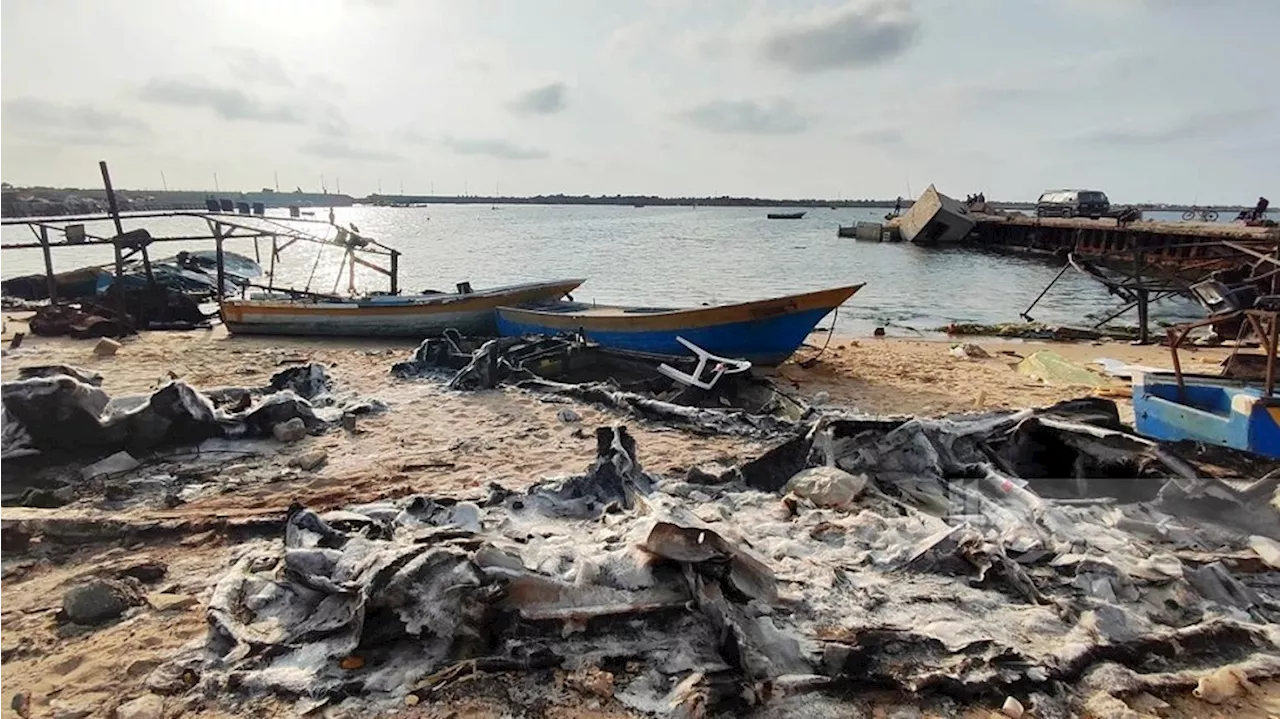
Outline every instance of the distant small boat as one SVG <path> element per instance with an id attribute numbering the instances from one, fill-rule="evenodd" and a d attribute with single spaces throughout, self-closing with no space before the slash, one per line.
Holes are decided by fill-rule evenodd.
<path id="1" fill-rule="evenodd" d="M 804 210 L 799 212 L 785 213 L 771 213 L 767 214 L 767 219 L 796 220 L 802 219 L 806 213 Z"/>
<path id="2" fill-rule="evenodd" d="M 424 338 L 438 335 L 452 327 L 465 335 L 492 336 L 496 334 L 495 308 L 501 305 L 537 301 L 550 301 L 565 296 L 585 280 L 578 279 L 503 287 L 471 292 L 410 295 L 376 295 L 358 299 L 312 296 L 293 299 L 227 299 L 221 305 L 223 321 L 231 334 L 299 335 L 304 336 L 378 336 Z"/>
<path id="3" fill-rule="evenodd" d="M 863 284 L 739 304 L 679 309 L 603 306 L 563 301 L 500 307 L 497 312 L 499 333 L 503 336 L 552 335 L 577 333 L 607 349 L 660 359 L 687 358 L 690 353 L 676 338 L 684 338 L 712 354 L 727 358 L 746 359 L 759 366 L 775 366 L 787 360 L 803 342 L 820 320 L 859 290 Z"/>

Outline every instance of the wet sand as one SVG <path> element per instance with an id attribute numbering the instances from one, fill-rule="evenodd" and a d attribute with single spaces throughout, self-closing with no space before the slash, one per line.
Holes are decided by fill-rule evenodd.
<path id="1" fill-rule="evenodd" d="M 19 350 L 5 353 L 2 378 L 12 380 L 21 366 L 62 363 L 100 372 L 109 395 L 148 392 L 174 376 L 200 388 L 260 385 L 287 363 L 311 360 L 328 364 L 337 388 L 384 400 L 391 411 L 360 419 L 358 434 L 337 429 L 287 446 L 270 440 L 251 443 L 254 455 L 218 462 L 215 474 L 234 475 L 231 491 L 209 493 L 172 509 L 146 505 L 115 512 L 88 498 L 62 509 L 5 508 L 5 523 L 53 518 L 114 519 L 140 527 L 160 523 L 169 529 L 151 537 L 56 551 L 34 561 L 5 557 L 3 590 L 4 702 L 25 691 L 33 700 L 31 716 L 52 716 L 58 708 L 92 708 L 97 716 L 111 716 L 115 705 L 146 693 L 142 685 L 152 666 L 171 656 L 182 644 L 203 639 L 206 624 L 201 604 L 236 550 L 237 540 L 211 528 L 277 516 L 294 500 L 318 509 L 423 492 L 439 495 L 478 496 L 491 481 L 516 490 L 544 478 L 581 472 L 594 457 L 593 429 L 601 424 L 626 422 L 638 442 L 640 462 L 661 475 L 676 476 L 701 463 L 733 464 L 760 452 L 760 442 L 726 437 L 707 438 L 652 425 L 580 403 L 550 403 L 517 389 L 458 394 L 431 380 L 397 381 L 388 370 L 412 351 L 414 342 L 230 337 L 218 330 L 146 334 L 126 339 L 115 357 L 98 358 L 92 352 L 95 341 L 28 336 Z M 794 362 L 777 371 L 784 391 L 810 400 L 824 392 L 828 402 L 875 414 L 929 414 L 1038 405 L 1091 394 L 1123 395 L 1127 382 L 1115 380 L 1103 388 L 1047 385 L 1014 371 L 1015 356 L 1047 348 L 1079 363 L 1103 356 L 1149 365 L 1168 366 L 1167 349 L 1120 344 L 1075 344 L 966 340 L 984 348 L 993 357 L 974 361 L 951 356 L 950 342 L 834 337 L 819 356 L 826 335 L 815 335 L 795 360 L 817 359 L 808 368 Z M 55 617 L 64 591 L 82 578 L 146 559 L 168 563 L 168 574 L 146 590 L 196 598 L 190 607 L 166 611 L 145 607 L 123 621 L 82 636 L 61 636 Z M 588 700 L 560 687 L 550 689 L 554 716 L 629 716 L 619 706 Z M 486 700 L 461 698 L 414 708 L 409 716 L 500 716 L 502 708 Z M 1211 709 L 1241 717 L 1264 717 L 1280 711 L 1275 683 L 1265 683 L 1265 692 Z M 189 716 L 225 716 L 225 708 L 183 696 L 166 700 L 167 712 Z M 1186 354 L 1188 366 L 1210 371 L 1229 350 L 1208 349 Z M 289 467 L 289 459 L 320 448 L 328 461 L 311 471 Z M 1187 695 L 1167 716 L 1201 716 L 1210 708 Z M 909 699 L 868 695 L 866 708 L 874 717 Z M 563 423 L 556 414 L 569 406 L 582 421 Z M 978 705 L 963 716 L 988 716 L 993 706 Z M 3 341 L 24 328 L 11 320 Z"/>

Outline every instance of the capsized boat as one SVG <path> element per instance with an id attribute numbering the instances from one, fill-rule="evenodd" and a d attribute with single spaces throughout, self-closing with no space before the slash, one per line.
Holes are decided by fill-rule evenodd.
<path id="1" fill-rule="evenodd" d="M 777 213 L 767 213 L 767 219 L 773 219 L 796 220 L 802 219 L 806 213 L 806 211 L 801 211 L 797 212 Z"/>
<path id="2" fill-rule="evenodd" d="M 686 358 L 690 352 L 676 338 L 682 337 L 710 353 L 721 357 L 746 359 L 759 366 L 776 366 L 790 357 L 822 318 L 858 291 L 863 284 L 738 304 L 678 309 L 602 306 L 569 301 L 529 303 L 520 306 L 504 305 L 498 309 L 498 331 L 503 336 L 579 334 L 605 348 L 659 358 Z"/>
<path id="3" fill-rule="evenodd" d="M 223 322 L 230 333 L 318 336 L 371 336 L 424 338 L 438 335 L 451 327 L 466 335 L 496 335 L 495 308 L 501 305 L 555 300 L 569 293 L 586 280 L 572 279 L 550 282 L 516 285 L 477 291 L 412 295 L 378 295 L 350 299 L 337 297 L 305 296 L 296 298 L 226 299 L 221 304 Z"/>

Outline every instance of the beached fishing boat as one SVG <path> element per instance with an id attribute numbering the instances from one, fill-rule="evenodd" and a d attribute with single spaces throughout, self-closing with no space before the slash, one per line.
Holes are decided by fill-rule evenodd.
<path id="1" fill-rule="evenodd" d="M 804 210 L 799 212 L 781 213 L 767 213 L 767 219 L 797 220 L 802 219 L 806 213 Z"/>
<path id="2" fill-rule="evenodd" d="M 320 336 L 381 336 L 423 338 L 438 335 L 446 329 L 453 328 L 465 335 L 496 335 L 495 308 L 501 305 L 555 300 L 569 293 L 585 280 L 576 279 L 493 288 L 489 290 L 419 295 L 375 295 L 363 298 L 347 299 L 338 297 L 306 296 L 294 298 L 246 299 L 227 299 L 221 305 L 223 320 L 230 333 Z"/>
<path id="3" fill-rule="evenodd" d="M 681 337 L 717 356 L 746 359 L 759 366 L 775 366 L 789 358 L 823 317 L 838 307 L 864 285 L 850 286 L 739 304 L 678 309 L 602 306 L 567 301 L 530 303 L 520 306 L 503 306 L 498 309 L 498 330 L 504 336 L 579 334 L 605 348 L 659 358 L 686 358 L 690 352 L 676 339 Z"/>

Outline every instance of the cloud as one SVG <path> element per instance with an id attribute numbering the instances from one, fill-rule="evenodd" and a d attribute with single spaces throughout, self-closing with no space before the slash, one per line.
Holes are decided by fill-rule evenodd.
<path id="1" fill-rule="evenodd" d="M 150 133 L 148 125 L 140 119 L 109 109 L 102 109 L 86 103 L 74 104 L 64 103 L 32 97 L 19 97 L 5 100 L 0 107 L 4 123 L 10 131 L 15 129 L 26 135 L 71 144 L 102 145 L 115 145 L 132 144 Z"/>
<path id="2" fill-rule="evenodd" d="M 482 155 L 502 159 L 519 160 L 542 159 L 550 155 L 542 149 L 521 147 L 503 139 L 470 139 L 446 137 L 442 143 L 457 154 L 466 155 Z"/>
<path id="3" fill-rule="evenodd" d="M 860 142 L 870 145 L 890 146 L 903 144 L 904 140 L 902 133 L 898 130 L 890 128 L 881 128 L 860 131 L 854 134 L 854 138 Z"/>
<path id="4" fill-rule="evenodd" d="M 351 135 L 351 129 L 350 125 L 339 108 L 329 104 L 317 114 L 316 126 L 318 131 L 324 136 L 334 138 L 343 138 Z"/>
<path id="5" fill-rule="evenodd" d="M 567 89 L 563 82 L 554 82 L 522 93 L 507 105 L 512 112 L 521 115 L 546 115 L 559 113 L 567 108 Z"/>
<path id="6" fill-rule="evenodd" d="M 332 159 L 379 162 L 395 162 L 403 159 L 401 156 L 388 152 L 360 146 L 341 139 L 321 138 L 303 144 L 299 149 L 301 153 Z"/>
<path id="7" fill-rule="evenodd" d="M 1261 108 L 1242 108 L 1240 109 L 1190 115 L 1171 122 L 1160 120 L 1144 123 L 1130 122 L 1116 127 L 1104 128 L 1083 134 L 1078 139 L 1102 145 L 1157 145 L 1199 139 L 1219 138 L 1228 135 L 1271 114 Z"/>
<path id="8" fill-rule="evenodd" d="M 710 132 L 732 134 L 790 134 L 802 132 L 810 125 L 810 119 L 799 112 L 790 101 L 776 99 L 763 103 L 752 100 L 731 101 L 723 100 L 704 103 L 681 113 L 683 119 L 699 128 Z"/>
<path id="9" fill-rule="evenodd" d="M 257 83 L 278 87 L 292 87 L 294 84 L 278 58 L 249 47 L 223 48 L 224 53 L 230 57 L 229 68 L 237 81 Z"/>
<path id="10" fill-rule="evenodd" d="M 297 106 L 266 101 L 251 95 L 238 88 L 215 85 L 202 78 L 153 78 L 141 89 L 140 96 L 145 101 L 174 106 L 209 109 L 221 118 L 229 120 L 245 120 L 281 124 L 301 124 L 305 121 Z"/>
<path id="11" fill-rule="evenodd" d="M 1108 50 L 1044 63 L 1029 65 L 1005 65 L 986 75 L 953 85 L 943 92 L 948 104 L 962 110 L 989 111 L 993 105 L 1012 105 L 1051 96 L 1060 98 L 1073 93 L 1092 93 L 1098 89 L 1130 79 L 1151 58 L 1134 52 Z"/>
<path id="12" fill-rule="evenodd" d="M 306 78 L 305 83 L 307 91 L 313 94 L 322 95 L 328 95 L 338 97 L 343 97 L 347 94 L 347 90 L 345 86 L 338 82 L 322 75 L 311 75 Z"/>
<path id="13" fill-rule="evenodd" d="M 921 25 L 908 0 L 856 0 L 837 8 L 819 12 L 767 33 L 759 40 L 758 53 L 767 60 L 799 73 L 811 73 L 867 67 L 882 63 L 904 53 L 917 39 Z"/>
<path id="14" fill-rule="evenodd" d="M 408 128 L 404 128 L 393 133 L 393 137 L 399 141 L 411 144 L 422 145 L 428 144 L 432 142 L 431 138 L 415 130 Z"/>

